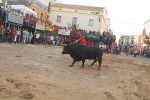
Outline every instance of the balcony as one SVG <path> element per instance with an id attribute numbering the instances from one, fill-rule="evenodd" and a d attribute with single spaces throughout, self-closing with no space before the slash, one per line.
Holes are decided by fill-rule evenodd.
<path id="1" fill-rule="evenodd" d="M 150 37 L 144 37 L 143 41 L 145 45 L 146 44 L 150 44 Z"/>
<path id="2" fill-rule="evenodd" d="M 1 20 L 0 21 L 7 23 L 11 23 L 22 24 L 23 22 L 23 17 L 18 16 L 14 14 L 7 11 L 4 11 L 0 10 L 0 16 L 1 14 L 0 18 Z"/>
<path id="3" fill-rule="evenodd" d="M 8 22 L 6 21 L 15 23 L 19 24 L 23 24 L 23 17 L 18 16 L 14 14 L 7 12 L 6 13 L 6 17 L 5 21 Z"/>
<path id="4" fill-rule="evenodd" d="M 23 20 L 23 25 L 26 26 L 34 28 L 36 28 L 36 19 L 26 16 L 25 16 Z"/>

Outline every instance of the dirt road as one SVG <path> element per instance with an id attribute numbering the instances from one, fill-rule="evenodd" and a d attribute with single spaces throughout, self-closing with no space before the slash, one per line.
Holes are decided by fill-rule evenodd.
<path id="1" fill-rule="evenodd" d="M 86 60 L 85 64 L 85 68 L 78 68 L 81 66 L 81 62 L 76 63 L 74 67 L 68 67 L 69 64 L 71 64 L 72 60 L 69 55 L 61 55 L 62 47 L 58 47 L 54 46 L 47 47 L 39 45 L 35 45 L 7 44 L 1 43 L 0 46 L 0 100 L 19 100 L 23 99 L 40 100 L 150 100 L 150 59 L 143 58 L 137 57 L 135 58 L 131 56 L 119 55 L 108 54 L 104 54 L 101 69 L 97 72 L 98 62 L 93 66 L 87 66 L 93 61 Z"/>

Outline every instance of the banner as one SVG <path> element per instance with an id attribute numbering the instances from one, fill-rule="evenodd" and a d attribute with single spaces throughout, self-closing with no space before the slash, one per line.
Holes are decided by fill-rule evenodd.
<path id="1" fill-rule="evenodd" d="M 53 29 L 50 27 L 46 27 L 46 29 L 44 30 L 51 31 L 52 33 Z"/>
<path id="2" fill-rule="evenodd" d="M 70 35 L 70 30 L 68 29 L 64 30 L 66 29 L 59 29 L 58 34 L 65 35 Z"/>
<path id="3" fill-rule="evenodd" d="M 43 30 L 45 30 L 45 23 L 39 22 L 37 22 L 36 25 L 36 29 Z"/>

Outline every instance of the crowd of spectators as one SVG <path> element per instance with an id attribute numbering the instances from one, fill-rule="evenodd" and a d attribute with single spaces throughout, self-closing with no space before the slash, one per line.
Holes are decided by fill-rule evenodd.
<path id="1" fill-rule="evenodd" d="M 47 20 L 44 22 L 37 18 L 36 18 L 32 15 L 26 14 L 25 17 L 22 11 L 16 9 L 12 9 L 11 6 L 2 6 L 4 5 L 0 4 L 0 22 L 3 24 L 0 24 L 0 32 L 1 30 L 0 36 L 1 34 L 0 40 L 1 40 L 0 42 L 13 43 L 18 43 L 29 44 L 29 43 L 33 44 L 44 45 L 46 44 L 51 45 L 55 45 L 59 46 L 59 45 L 72 43 L 78 39 L 81 35 L 85 35 L 86 41 L 86 45 L 91 46 L 98 46 L 102 48 L 103 48 L 103 50 L 107 48 L 109 44 L 113 41 L 112 37 L 113 36 L 108 33 L 110 32 L 105 32 L 101 33 L 98 31 L 87 31 L 85 30 L 72 27 L 66 28 L 68 27 L 61 27 L 56 25 L 52 25 L 52 23 L 51 22 Z M 28 31 L 26 28 L 21 30 L 16 28 L 19 28 L 17 27 L 12 27 L 14 28 L 10 30 L 8 26 L 4 30 L 4 26 L 3 21 L 4 21 L 3 17 L 5 12 L 8 12 L 13 14 L 17 16 L 23 17 L 23 25 L 34 28 L 36 28 L 36 22 L 40 23 L 45 23 L 45 25 L 53 29 L 50 32 L 51 34 L 37 32 L 33 33 Z M 68 30 L 69 30 L 70 34 L 71 35 L 67 35 L 59 34 L 57 33 L 61 30 L 59 29 Z"/>
<path id="2" fill-rule="evenodd" d="M 2 2 L 1 4 L 0 2 L 0 18 L 3 17 L 3 16 L 5 12 L 5 11 L 13 14 L 17 16 L 23 17 L 23 12 L 19 11 L 21 10 L 16 9 L 12 9 L 11 6 L 5 5 L 7 6 L 3 6 Z"/>

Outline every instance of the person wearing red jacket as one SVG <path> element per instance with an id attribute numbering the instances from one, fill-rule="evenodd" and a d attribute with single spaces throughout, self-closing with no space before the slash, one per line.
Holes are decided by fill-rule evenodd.
<path id="1" fill-rule="evenodd" d="M 92 41 L 90 46 L 94 46 L 94 43 Z"/>
<path id="2" fill-rule="evenodd" d="M 17 33 L 17 28 L 15 27 L 13 31 L 13 38 L 14 40 L 13 44 L 16 43 Z"/>
<path id="3" fill-rule="evenodd" d="M 87 45 L 90 46 L 91 45 L 90 40 Z"/>
<path id="4" fill-rule="evenodd" d="M 82 36 L 77 40 L 75 42 L 82 45 L 86 45 L 86 40 L 84 35 L 80 35 Z"/>

